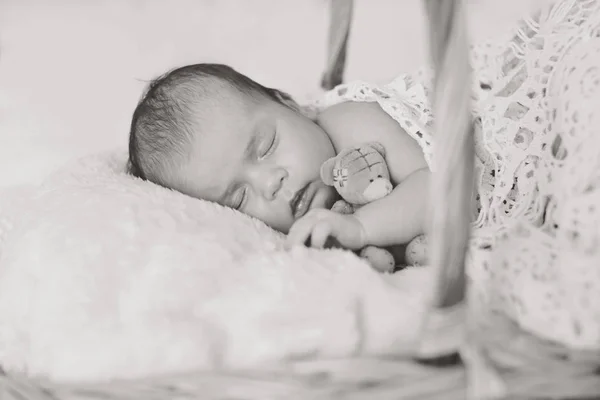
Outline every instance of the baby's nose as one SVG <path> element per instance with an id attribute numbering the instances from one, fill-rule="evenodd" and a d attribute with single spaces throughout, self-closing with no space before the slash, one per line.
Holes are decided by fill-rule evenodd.
<path id="1" fill-rule="evenodd" d="M 280 168 L 276 168 L 269 173 L 264 182 L 264 197 L 268 200 L 273 200 L 280 195 L 279 191 L 280 192 L 283 186 L 284 181 L 287 177 L 287 173 L 284 169 Z"/>

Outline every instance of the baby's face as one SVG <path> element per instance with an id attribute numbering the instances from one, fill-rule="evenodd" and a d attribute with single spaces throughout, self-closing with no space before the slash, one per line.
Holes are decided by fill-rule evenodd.
<path id="1" fill-rule="evenodd" d="M 203 109 L 201 120 L 202 132 L 198 132 L 190 152 L 190 158 L 184 171 L 185 186 L 177 189 L 191 196 L 217 202 L 236 209 L 263 221 L 275 229 L 287 233 L 294 221 L 313 208 L 330 208 L 337 197 L 336 190 L 323 184 L 320 178 L 320 167 L 323 162 L 336 154 L 327 134 L 313 121 L 281 104 L 267 100 L 256 102 L 238 96 L 226 106 L 221 105 Z"/>

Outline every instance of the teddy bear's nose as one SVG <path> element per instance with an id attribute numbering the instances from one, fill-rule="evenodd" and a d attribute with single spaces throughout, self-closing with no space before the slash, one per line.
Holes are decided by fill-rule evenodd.
<path id="1" fill-rule="evenodd" d="M 393 188 L 391 183 L 388 179 L 382 178 L 376 178 L 370 183 L 364 191 L 363 194 L 368 201 L 373 201 L 386 196 L 391 192 Z"/>

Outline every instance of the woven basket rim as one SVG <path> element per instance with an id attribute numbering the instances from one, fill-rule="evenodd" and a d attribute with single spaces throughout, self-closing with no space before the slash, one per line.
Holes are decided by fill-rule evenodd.
<path id="1" fill-rule="evenodd" d="M 100 397 L 110 399 L 153 399 L 174 397 L 191 399 L 224 398 L 231 392 L 238 393 L 240 399 L 279 398 L 350 399 L 394 398 L 419 399 L 464 399 L 468 393 L 467 381 L 473 372 L 463 364 L 446 366 L 428 366 L 406 357 L 396 357 L 392 355 L 372 355 L 349 358 L 309 359 L 292 361 L 281 367 L 250 370 L 189 371 L 131 380 L 115 380 L 110 382 L 80 383 L 53 382 L 44 378 L 29 377 L 24 373 L 0 371 L 0 394 L 5 398 L 46 399 L 65 399 L 80 400 Z M 600 349 L 575 349 L 522 330 L 508 317 L 497 315 L 477 330 L 478 343 L 491 358 L 508 391 L 506 397 L 512 399 L 525 398 L 600 398 Z"/>

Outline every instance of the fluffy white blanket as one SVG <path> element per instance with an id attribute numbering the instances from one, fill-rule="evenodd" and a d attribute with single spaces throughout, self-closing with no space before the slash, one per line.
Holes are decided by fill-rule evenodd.
<path id="1" fill-rule="evenodd" d="M 0 363 L 5 368 L 67 381 L 139 377 L 194 368 L 252 368 L 296 357 L 315 356 L 325 357 L 384 352 L 404 353 L 412 347 L 419 328 L 430 270 L 425 268 L 409 269 L 393 276 L 378 275 L 352 253 L 339 250 L 320 251 L 302 248 L 284 252 L 280 235 L 257 221 L 212 203 L 196 200 L 133 178 L 123 173 L 125 156 L 117 153 L 83 159 L 49 177 L 41 186 L 4 192 L 0 198 Z"/>

